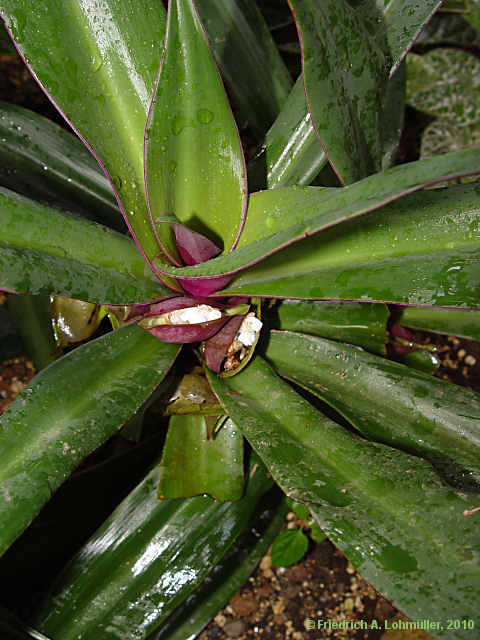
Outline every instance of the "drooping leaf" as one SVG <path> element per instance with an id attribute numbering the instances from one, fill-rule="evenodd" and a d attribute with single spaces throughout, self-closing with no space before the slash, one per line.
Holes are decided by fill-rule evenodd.
<path id="1" fill-rule="evenodd" d="M 221 607 L 225 605 L 244 583 L 266 552 L 281 526 L 286 514 L 285 499 L 280 499 L 279 492 L 272 489 L 261 500 L 258 507 L 249 524 L 249 528 L 241 534 L 221 561 L 214 569 L 209 577 L 194 592 L 165 622 L 160 629 L 148 638 L 148 640 L 184 640 L 199 633 Z"/>
<path id="2" fill-rule="evenodd" d="M 301 529 L 286 529 L 279 534 L 272 545 L 271 554 L 271 560 L 273 565 L 277 567 L 287 567 L 301 560 L 305 554 L 308 548 L 308 539 Z"/>
<path id="3" fill-rule="evenodd" d="M 78 348 L 40 372 L 22 392 L 2 417 L 0 423 L 0 551 L 1 554 L 27 526 L 50 496 L 84 458 L 117 431 L 144 402 L 161 382 L 178 352 L 178 347 L 161 343 L 134 325 L 106 335 Z"/>
<path id="4" fill-rule="evenodd" d="M 41 621 L 37 626 L 48 635 L 65 640 L 75 640 L 80 634 L 83 640 L 112 640 L 120 634 L 128 633 L 138 638 L 144 638 L 151 633 L 189 596 L 221 559 L 249 521 L 261 497 L 272 485 L 261 462 L 253 456 L 250 465 L 250 475 L 245 496 L 235 503 L 219 503 L 205 496 L 181 500 L 158 500 L 155 489 L 159 479 L 159 469 L 154 469 L 120 505 L 72 560 L 61 575 L 41 615 Z"/>
<path id="5" fill-rule="evenodd" d="M 403 309 L 397 323 L 405 326 L 452 335 L 463 337 L 475 340 L 480 340 L 480 311 L 471 309 L 435 309 L 408 307 Z"/>
<path id="6" fill-rule="evenodd" d="M 0 187 L 0 287 L 17 292 L 36 294 L 45 293 L 94 302 L 120 304 L 151 301 L 172 293 L 152 273 L 140 256 L 133 242 L 124 235 L 92 222 L 66 214 L 39 204 Z"/>
<path id="7" fill-rule="evenodd" d="M 62 113 L 89 146 L 108 173 L 113 186 L 120 199 L 126 221 L 149 261 L 160 252 L 148 217 L 143 186 L 143 143 L 145 124 L 161 56 L 166 14 L 161 2 L 146 4 L 121 0 L 106 0 L 99 6 L 96 0 L 58 2 L 51 0 L 39 3 L 34 0 L 1 0 L 0 11 L 20 52 L 37 79 Z"/>
<path id="8" fill-rule="evenodd" d="M 275 331 L 271 333 L 266 355 L 280 374 L 307 389 L 332 406 L 362 433 L 371 439 L 427 457 L 436 464 L 442 464 L 449 476 L 463 466 L 463 480 L 468 484 L 473 480 L 480 484 L 480 400 L 475 392 L 409 369 L 405 366 L 345 345 L 302 334 Z"/>
<path id="9" fill-rule="evenodd" d="M 271 36 L 267 26 L 254 0 L 197 0 L 196 5 L 201 19 L 207 33 L 216 59 L 243 117 L 258 137 L 262 137 L 277 116 L 289 93 L 292 83 L 290 76 Z"/>
<path id="10" fill-rule="evenodd" d="M 245 371 L 226 381 L 208 374 L 212 386 L 232 418 L 264 461 L 278 484 L 292 498 L 307 503 L 321 528 L 371 584 L 413 619 L 446 620 L 454 600 L 458 618 L 475 618 L 478 605 L 477 590 L 479 571 L 477 559 L 480 548 L 475 514 L 469 515 L 479 503 L 478 495 L 455 491 L 440 480 L 430 465 L 424 460 L 381 444 L 366 441 L 325 417 L 277 376 L 268 365 L 257 356 Z M 469 638 L 472 630 L 458 630 L 458 638 Z M 449 637 L 449 631 L 443 629 L 437 635 Z"/>
<path id="11" fill-rule="evenodd" d="M 162 219 L 168 213 L 174 213 L 180 222 L 191 229 L 204 235 L 228 252 L 235 244 L 242 226 L 246 201 L 246 185 L 244 160 L 237 129 L 217 70 L 198 16 L 191 0 L 171 0 L 169 12 L 165 51 L 150 112 L 146 136 L 146 179 L 152 222 L 163 248 L 172 259 L 178 261 L 178 254 L 171 226 Z"/>
<path id="12" fill-rule="evenodd" d="M 302 51 L 303 74 L 308 106 L 316 132 L 333 168 L 343 184 L 352 183 L 381 168 L 381 146 L 379 117 L 388 73 L 385 56 L 358 13 L 344 0 L 289 0 L 296 20 Z"/>
<path id="13" fill-rule="evenodd" d="M 0 148 L 0 184 L 32 199 L 39 200 L 53 206 L 75 212 L 122 232 L 125 230 L 125 225 L 108 180 L 91 154 L 79 139 L 44 117 L 26 109 L 0 101 L 0 137 L 2 141 Z"/>
<path id="14" fill-rule="evenodd" d="M 307 302 L 295 300 L 284 300 L 275 312 L 278 319 L 278 328 L 282 330 L 314 335 L 360 346 L 371 352 L 386 356 L 386 325 L 390 313 L 384 304 L 332 302 Z"/>
<path id="15" fill-rule="evenodd" d="M 209 438 L 205 416 L 195 415 L 173 415 L 170 421 L 167 437 L 160 467 L 160 475 L 158 493 L 160 498 L 181 498 L 207 494 L 218 501 L 237 500 L 241 498 L 243 491 L 243 437 L 230 419 L 224 422 L 219 430 Z"/>

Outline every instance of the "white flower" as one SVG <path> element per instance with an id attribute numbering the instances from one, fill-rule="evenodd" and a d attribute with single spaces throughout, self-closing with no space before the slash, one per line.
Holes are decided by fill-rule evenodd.
<path id="1" fill-rule="evenodd" d="M 258 334 L 260 331 L 263 324 L 253 313 L 249 315 L 244 319 L 235 339 L 241 343 L 245 346 L 252 346 L 254 343 Z"/>
<path id="2" fill-rule="evenodd" d="M 169 322 L 174 325 L 194 324 L 198 324 L 215 320 L 220 319 L 222 315 L 221 311 L 206 304 L 202 304 L 194 307 L 180 309 L 170 312 L 168 315 Z"/>

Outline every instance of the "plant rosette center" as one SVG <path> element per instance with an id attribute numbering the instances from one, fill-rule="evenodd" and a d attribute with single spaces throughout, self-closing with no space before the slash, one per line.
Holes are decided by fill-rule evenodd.
<path id="1" fill-rule="evenodd" d="M 235 297 L 228 299 L 217 297 L 206 297 L 205 292 L 211 293 L 212 282 L 205 286 L 203 281 L 193 279 L 187 284 L 181 281 L 186 293 L 177 295 L 149 304 L 139 304 L 123 307 L 110 307 L 110 311 L 120 324 L 133 320 L 141 327 L 163 342 L 179 344 L 200 343 L 200 353 L 209 369 L 223 375 L 234 375 L 247 364 L 257 344 L 262 326 L 260 318 L 260 301 L 252 301 L 245 297 Z M 186 264 L 195 264 L 207 260 L 218 254 L 221 250 L 205 237 L 178 224 L 173 224 L 180 256 Z M 217 282 L 214 291 L 219 290 L 221 282 Z"/>

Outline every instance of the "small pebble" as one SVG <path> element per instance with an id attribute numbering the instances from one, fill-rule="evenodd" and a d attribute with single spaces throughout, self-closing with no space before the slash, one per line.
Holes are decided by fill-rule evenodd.
<path id="1" fill-rule="evenodd" d="M 223 628 L 226 622 L 226 617 L 222 614 L 220 613 L 216 615 L 214 619 L 215 622 L 218 626 Z"/>
<path id="2" fill-rule="evenodd" d="M 231 638 L 237 637 L 243 634 L 246 628 L 245 623 L 241 620 L 235 620 L 224 625 L 224 631 L 228 637 L 233 637 Z"/>

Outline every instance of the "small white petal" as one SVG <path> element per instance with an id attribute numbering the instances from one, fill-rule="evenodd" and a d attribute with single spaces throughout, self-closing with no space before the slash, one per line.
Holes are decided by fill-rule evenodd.
<path id="1" fill-rule="evenodd" d="M 248 315 L 243 321 L 238 333 L 237 334 L 236 339 L 245 346 L 251 346 L 253 345 L 260 330 L 263 325 L 261 321 L 253 315 Z"/>
<path id="2" fill-rule="evenodd" d="M 263 325 L 263 323 L 256 317 L 252 315 L 253 316 L 247 316 L 243 322 L 241 328 L 243 329 L 247 329 L 256 333 L 258 333 Z"/>
<path id="3" fill-rule="evenodd" d="M 191 324 L 198 324 L 218 319 L 222 317 L 221 311 L 208 305 L 196 305 L 198 306 L 173 311 L 169 313 L 169 322 L 174 325 Z"/>

